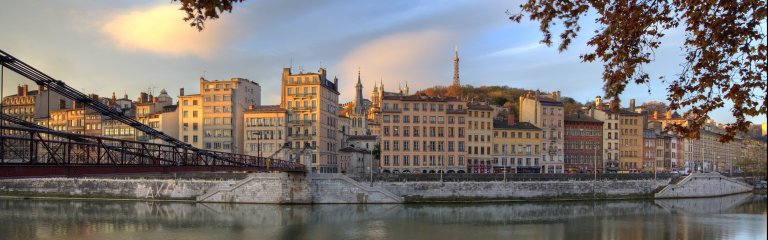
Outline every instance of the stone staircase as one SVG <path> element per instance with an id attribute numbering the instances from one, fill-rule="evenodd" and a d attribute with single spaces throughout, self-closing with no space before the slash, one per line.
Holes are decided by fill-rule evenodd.
<path id="1" fill-rule="evenodd" d="M 313 196 L 313 203 L 404 203 L 404 198 L 394 194 L 386 189 L 369 186 L 352 179 L 342 174 L 312 174 L 308 177 L 310 178 L 311 192 Z"/>
<path id="2" fill-rule="evenodd" d="M 752 187 L 745 183 L 722 175 L 718 173 L 694 173 L 675 183 L 671 183 L 653 195 L 657 198 L 675 198 L 698 197 L 709 197 L 726 195 L 751 191 Z"/>
<path id="3" fill-rule="evenodd" d="M 213 196 L 219 193 L 224 192 L 232 192 L 233 190 L 238 188 L 252 181 L 257 178 L 253 174 L 249 174 L 246 178 L 239 181 L 233 184 L 229 185 L 219 185 L 207 190 L 204 194 L 196 197 L 196 201 L 198 202 L 202 202 L 207 200 Z"/>

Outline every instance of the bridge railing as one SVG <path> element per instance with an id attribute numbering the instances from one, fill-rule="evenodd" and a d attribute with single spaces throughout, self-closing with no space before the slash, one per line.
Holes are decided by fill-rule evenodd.
<path id="1" fill-rule="evenodd" d="M 42 129 L 16 126 L 0 125 L 0 164 L 53 165 L 113 165 L 176 166 L 215 166 L 254 167 L 277 171 L 305 171 L 304 165 L 293 162 L 246 155 L 204 150 L 194 152 L 182 147 L 172 145 L 78 134 Z"/>

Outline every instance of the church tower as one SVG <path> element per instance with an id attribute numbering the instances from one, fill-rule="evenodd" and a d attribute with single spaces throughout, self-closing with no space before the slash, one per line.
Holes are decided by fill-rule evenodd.
<path id="1" fill-rule="evenodd" d="M 356 89 L 356 96 L 354 100 L 355 108 L 354 110 L 356 114 L 363 115 L 365 114 L 365 110 L 363 96 L 362 90 L 363 92 L 363 87 L 361 81 L 361 77 L 360 70 L 358 70 L 358 80 L 355 87 Z"/>

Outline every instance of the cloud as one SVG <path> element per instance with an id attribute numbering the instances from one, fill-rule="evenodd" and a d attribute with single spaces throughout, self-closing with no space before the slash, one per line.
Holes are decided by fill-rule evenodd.
<path id="1" fill-rule="evenodd" d="M 525 45 L 512 47 L 497 51 L 478 57 L 481 58 L 507 57 L 513 55 L 514 55 L 531 51 L 536 49 L 543 45 L 537 42 Z"/>
<path id="2" fill-rule="evenodd" d="M 407 82 L 412 92 L 418 89 L 435 85 L 449 85 L 451 80 L 437 81 L 442 77 L 449 76 L 452 72 L 452 47 L 450 43 L 450 35 L 447 31 L 437 30 L 425 30 L 395 34 L 376 39 L 363 44 L 351 51 L 333 68 L 339 70 L 345 78 L 341 79 L 340 86 L 342 94 L 341 101 L 350 100 L 354 95 L 354 85 L 356 84 L 358 67 L 361 69 L 364 88 L 364 96 L 368 96 L 374 82 L 378 82 L 381 77 L 383 79 L 386 91 L 397 91 L 397 84 L 403 84 Z M 441 65 L 444 69 L 445 74 L 435 75 L 435 72 L 440 70 Z"/>
<path id="3" fill-rule="evenodd" d="M 204 31 L 198 31 L 182 21 L 186 14 L 179 10 L 177 5 L 159 5 L 136 10 L 127 11 L 116 14 L 101 27 L 101 32 L 109 37 L 119 49 L 129 51 L 142 51 L 174 56 L 189 55 L 195 55 L 203 57 L 209 56 L 218 50 L 225 42 L 229 34 L 222 33 L 227 24 L 225 18 L 214 21 L 207 21 Z"/>

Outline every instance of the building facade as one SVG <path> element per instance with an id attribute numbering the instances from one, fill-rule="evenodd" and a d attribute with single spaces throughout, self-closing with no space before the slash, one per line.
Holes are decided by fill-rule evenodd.
<path id="1" fill-rule="evenodd" d="M 603 135 L 602 146 L 604 150 L 602 154 L 604 160 L 606 172 L 614 172 L 619 170 L 619 162 L 620 152 L 619 148 L 620 144 L 619 135 L 620 128 L 619 127 L 619 112 L 610 110 L 610 106 L 603 103 L 601 97 L 597 95 L 595 102 L 595 106 L 590 108 L 589 113 L 590 117 L 603 122 L 603 130 L 602 128 Z"/>
<path id="2" fill-rule="evenodd" d="M 467 171 L 467 165 L 466 161 L 467 153 L 466 143 L 467 109 L 466 103 L 455 98 L 449 97 L 432 97 L 417 93 L 409 96 L 398 95 L 384 96 L 381 108 L 381 126 L 382 130 L 381 141 L 381 167 L 383 172 L 422 173 L 456 172 L 463 173 Z"/>
<path id="3" fill-rule="evenodd" d="M 515 122 L 514 114 L 510 114 L 506 121 L 494 121 L 493 126 L 493 150 L 492 154 L 493 160 L 493 172 L 497 173 L 501 172 L 512 173 L 541 173 L 542 170 L 541 159 L 542 130 L 530 123 L 526 122 Z"/>
<path id="4" fill-rule="evenodd" d="M 338 100 L 339 95 L 338 86 L 338 79 L 334 78 L 332 82 L 327 78 L 326 69 L 320 68 L 317 73 L 306 72 L 292 73 L 290 68 L 284 68 L 282 75 L 281 107 L 287 110 L 288 131 L 286 136 L 291 147 L 292 155 L 298 156 L 299 161 L 307 166 L 309 171 L 323 173 L 338 173 L 338 150 L 341 137 L 338 133 L 338 118 L 340 111 Z"/>
<path id="5" fill-rule="evenodd" d="M 623 170 L 633 172 L 641 171 L 644 165 L 643 158 L 643 133 L 645 122 L 643 115 L 634 111 L 634 99 L 631 99 L 629 109 L 623 109 L 619 110 L 619 136 L 620 144 L 619 148 L 620 154 L 620 168 Z"/>
<path id="6" fill-rule="evenodd" d="M 563 119 L 564 115 L 563 110 L 564 105 L 560 100 L 560 93 L 557 91 L 549 95 L 542 95 L 538 92 L 534 94 L 530 92 L 524 96 L 520 96 L 519 104 L 520 104 L 520 122 L 529 122 L 542 129 L 542 159 L 543 173 L 563 173 L 564 169 L 564 139 L 563 135 L 564 129 Z"/>
<path id="7" fill-rule="evenodd" d="M 245 123 L 244 129 L 245 133 L 245 154 L 260 157 L 270 157 L 274 159 L 285 160 L 289 160 L 289 153 L 281 151 L 287 142 L 288 125 L 286 121 L 287 111 L 278 105 L 264 105 L 252 107 L 244 113 Z"/>
<path id="8" fill-rule="evenodd" d="M 490 106 L 471 103 L 467 107 L 467 123 L 466 127 L 467 135 L 467 156 L 469 172 L 474 173 L 490 173 L 494 172 L 494 166 L 499 165 L 497 161 L 493 161 L 491 150 L 493 143 L 492 137 L 493 133 L 493 110 Z"/>
<path id="9" fill-rule="evenodd" d="M 565 127 L 565 142 L 564 146 L 565 158 L 564 162 L 565 168 L 565 172 L 570 173 L 585 173 L 604 172 L 603 153 L 603 122 L 583 114 L 578 113 L 574 115 L 569 115 L 564 117 Z"/>

